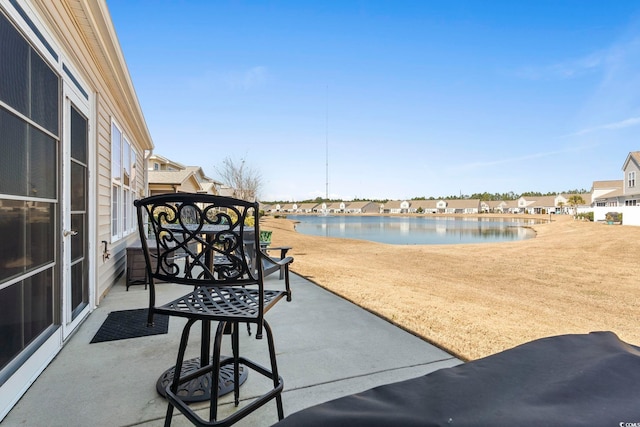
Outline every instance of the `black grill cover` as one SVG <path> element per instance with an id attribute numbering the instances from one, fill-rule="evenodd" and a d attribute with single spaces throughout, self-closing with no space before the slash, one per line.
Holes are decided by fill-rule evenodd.
<path id="1" fill-rule="evenodd" d="M 442 369 L 421 377 L 378 387 L 331 401 L 294 413 L 277 424 L 278 427 L 303 426 L 367 426 L 536 426 L 611 426 L 640 425 L 640 348 L 626 343 L 610 332 L 596 332 L 588 334 L 556 336 L 533 341 L 491 356 L 454 367 Z"/>

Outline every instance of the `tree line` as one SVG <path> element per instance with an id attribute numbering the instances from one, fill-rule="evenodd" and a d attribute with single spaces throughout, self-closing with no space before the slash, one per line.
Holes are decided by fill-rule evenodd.
<path id="1" fill-rule="evenodd" d="M 479 199 L 482 201 L 491 201 L 516 200 L 522 197 L 531 197 L 554 196 L 558 194 L 586 194 L 591 192 L 585 189 L 584 189 L 575 189 L 559 192 L 549 192 L 545 193 L 532 191 L 519 194 L 513 192 L 501 193 L 490 193 L 486 192 L 482 193 L 474 193 L 470 195 L 451 195 L 442 197 L 415 197 L 410 200 L 442 200 L 465 199 Z"/>
<path id="2" fill-rule="evenodd" d="M 468 195 L 454 195 L 434 197 L 433 196 L 427 197 L 413 197 L 409 200 L 448 200 L 471 199 L 479 199 L 482 201 L 499 201 L 516 200 L 522 197 L 531 197 L 554 196 L 558 194 L 586 194 L 591 192 L 585 189 L 576 189 L 559 192 L 549 192 L 545 193 L 532 191 L 519 194 L 513 192 L 501 193 L 475 193 Z M 296 203 L 315 203 L 319 204 L 324 202 L 329 203 L 338 202 L 342 202 L 342 199 L 327 199 L 320 197 L 298 201 Z M 362 199 L 356 197 L 350 201 L 356 202 L 361 201 L 369 201 L 377 203 L 386 203 L 391 199 Z M 272 201 L 268 202 L 264 201 L 264 203 L 290 203 L 290 201 Z"/>

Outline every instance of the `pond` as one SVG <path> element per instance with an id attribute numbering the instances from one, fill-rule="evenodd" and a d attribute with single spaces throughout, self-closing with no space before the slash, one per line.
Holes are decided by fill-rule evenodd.
<path id="1" fill-rule="evenodd" d="M 409 245 L 414 244 L 452 244 L 475 243 L 492 243 L 521 240 L 534 237 L 535 233 L 529 226 L 542 222 L 538 220 L 513 218 L 459 217 L 431 217 L 427 216 L 411 217 L 379 216 L 341 216 L 287 215 L 288 219 L 297 221 L 296 230 L 304 234 L 319 236 L 367 240 L 381 243 Z"/>

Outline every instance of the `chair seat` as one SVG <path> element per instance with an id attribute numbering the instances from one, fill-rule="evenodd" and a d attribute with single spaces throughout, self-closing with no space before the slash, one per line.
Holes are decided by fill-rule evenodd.
<path id="1" fill-rule="evenodd" d="M 224 320 L 231 320 L 243 322 L 254 322 L 258 320 L 260 294 L 258 289 L 239 287 L 214 287 L 202 286 L 179 298 L 154 309 L 156 313 L 215 321 Z M 274 304 L 287 295 L 287 291 L 271 290 L 264 290 L 263 295 L 264 308 L 263 312 L 267 312 Z"/>

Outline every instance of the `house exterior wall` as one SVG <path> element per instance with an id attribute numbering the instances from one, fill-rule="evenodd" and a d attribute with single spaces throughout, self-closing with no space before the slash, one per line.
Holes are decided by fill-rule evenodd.
<path id="1" fill-rule="evenodd" d="M 630 153 L 629 159 L 626 163 L 624 170 L 624 194 L 636 194 L 640 192 L 640 169 L 637 164 L 632 157 Z"/>
<path id="2" fill-rule="evenodd" d="M 176 192 L 175 186 L 170 184 L 163 184 L 161 185 L 155 184 L 152 189 L 151 186 L 148 191 L 149 191 L 149 195 L 154 195 L 166 193 L 171 193 Z"/>
<path id="3" fill-rule="evenodd" d="M 617 212 L 622 213 L 622 224 L 640 226 L 640 180 L 640 169 L 638 165 L 640 157 L 640 152 L 629 152 L 622 167 L 623 174 L 622 187 L 622 195 L 617 186 L 620 181 L 599 181 L 595 182 L 592 190 L 592 205 L 590 209 L 594 214 L 594 221 L 605 221 L 607 212 Z M 610 191 L 604 192 L 605 188 Z"/>
<path id="4" fill-rule="evenodd" d="M 88 226 L 86 230 L 89 295 L 88 304 L 83 313 L 93 310 L 107 291 L 123 274 L 125 267 L 126 246 L 136 238 L 135 223 L 117 239 L 112 239 L 112 211 L 111 136 L 112 123 L 116 122 L 128 139 L 135 153 L 135 176 L 130 185 L 131 199 L 145 195 L 144 152 L 154 147 L 145 122 L 104 0 L 0 0 L 0 9 L 20 30 L 31 47 L 42 56 L 59 77 L 61 85 L 59 100 L 62 122 L 67 123 L 67 98 L 61 96 L 67 91 L 80 93 L 88 127 L 88 156 L 87 160 L 88 180 Z M 83 321 L 85 314 L 67 323 L 60 298 L 63 278 L 59 276 L 53 284 L 56 288 L 53 307 L 55 313 L 52 333 L 27 354 L 20 354 L 15 359 L 10 372 L 0 371 L 0 421 L 61 348 L 74 329 Z M 68 212 L 60 201 L 56 232 L 63 230 L 63 218 Z M 57 145 L 58 156 L 65 161 L 66 157 L 61 148 L 62 142 Z M 106 241 L 110 257 L 104 257 L 102 241 Z M 61 201 L 67 198 L 66 189 L 60 184 Z M 57 253 L 56 264 L 61 266 L 62 256 Z M 68 137 L 63 126 L 60 141 Z M 126 213 L 133 216 L 133 206 Z M 0 348 L 4 345 L 0 335 Z"/>
<path id="5" fill-rule="evenodd" d="M 179 190 L 181 192 L 195 193 L 201 190 L 201 187 L 193 175 L 191 178 L 182 184 Z"/>
<path id="6" fill-rule="evenodd" d="M 152 148 L 153 144 L 132 87 L 128 83 L 128 71 L 119 67 L 125 63 L 118 46 L 109 46 L 114 42 L 108 38 L 116 35 L 105 29 L 91 28 L 90 15 L 99 20 L 109 20 L 108 10 L 105 1 L 85 0 L 66 0 L 62 1 L 34 0 L 33 5 L 46 20 L 56 40 L 67 53 L 68 57 L 75 59 L 74 64 L 84 81 L 88 83 L 96 101 L 93 122 L 97 129 L 95 142 L 97 161 L 97 177 L 94 190 L 97 195 L 97 233 L 95 246 L 97 265 L 97 281 L 96 304 L 124 271 L 126 248 L 137 236 L 133 233 L 118 241 L 112 242 L 111 235 L 111 122 L 115 119 L 137 151 L 136 161 L 138 170 L 133 190 L 136 197 L 144 196 L 144 150 Z M 103 240 L 109 242 L 110 258 L 102 263 L 102 248 L 97 244 Z M 95 61 L 96 56 L 100 58 L 107 54 L 115 56 L 103 59 L 110 62 L 111 70 L 104 68 L 106 64 Z M 85 43 L 87 33 L 92 35 L 97 41 L 93 45 Z M 68 11 L 73 9 L 78 12 L 72 17 Z M 110 48 L 114 51 L 102 53 L 98 51 Z M 125 79 L 115 83 L 113 79 Z M 84 33 L 77 32 L 79 26 Z M 129 104 L 133 97 L 134 104 Z"/>

